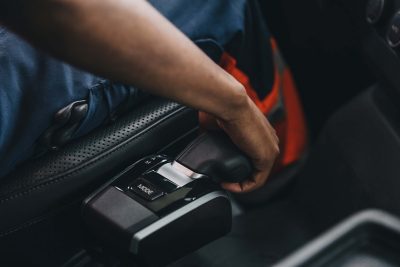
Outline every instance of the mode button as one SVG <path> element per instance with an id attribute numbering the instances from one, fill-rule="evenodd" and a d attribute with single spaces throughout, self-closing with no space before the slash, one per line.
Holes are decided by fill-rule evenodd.
<path id="1" fill-rule="evenodd" d="M 162 196 L 163 192 L 150 183 L 143 179 L 139 178 L 140 179 L 135 180 L 128 188 L 130 191 L 144 198 L 149 201 L 152 201 Z"/>

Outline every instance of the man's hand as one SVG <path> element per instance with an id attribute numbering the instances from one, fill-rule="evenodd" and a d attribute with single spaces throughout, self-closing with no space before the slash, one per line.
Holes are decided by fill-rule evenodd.
<path id="1" fill-rule="evenodd" d="M 264 115 L 258 109 L 248 97 L 242 107 L 231 111 L 231 113 L 228 119 L 221 119 L 215 118 L 205 113 L 200 113 L 200 119 L 203 126 L 207 128 L 213 128 L 217 125 L 225 131 L 236 145 L 251 159 L 256 172 L 247 181 L 240 183 L 223 183 L 222 186 L 227 190 L 236 193 L 244 193 L 252 191 L 262 186 L 266 181 L 273 166 L 275 160 L 279 153 L 278 138 L 274 130 Z"/>

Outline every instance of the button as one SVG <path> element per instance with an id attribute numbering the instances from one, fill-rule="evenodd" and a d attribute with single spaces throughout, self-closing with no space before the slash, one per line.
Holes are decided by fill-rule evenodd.
<path id="1" fill-rule="evenodd" d="M 168 161 L 168 158 L 164 156 L 160 155 L 154 155 L 145 158 L 136 163 L 135 162 L 135 166 L 132 170 L 136 173 L 142 173 L 147 171 L 150 169 L 154 168 L 158 165 Z"/>
<path id="2" fill-rule="evenodd" d="M 374 24 L 378 22 L 382 16 L 385 6 L 385 0 L 370 0 L 367 2 L 366 9 L 366 17 L 367 21 L 371 24 Z"/>
<path id="3" fill-rule="evenodd" d="M 144 160 L 144 164 L 148 166 L 155 165 L 159 163 L 161 163 L 161 162 L 166 160 L 165 157 L 158 155 L 155 155 L 148 157 Z"/>
<path id="4" fill-rule="evenodd" d="M 400 12 L 399 12 L 395 14 L 389 25 L 388 33 L 387 34 L 387 40 L 388 42 L 391 47 L 395 47 L 399 46 L 400 42 Z"/>
<path id="5" fill-rule="evenodd" d="M 164 194 L 162 190 L 159 189 L 155 186 L 149 182 L 141 178 L 140 178 L 136 180 L 128 187 L 128 190 L 144 198 L 149 201 L 152 201 L 160 197 Z"/>
<path id="6" fill-rule="evenodd" d="M 165 193 L 169 193 L 173 191 L 177 188 L 177 185 L 173 183 L 169 180 L 163 176 L 154 171 L 151 171 L 141 176 L 141 178 L 149 182 L 161 190 Z"/>

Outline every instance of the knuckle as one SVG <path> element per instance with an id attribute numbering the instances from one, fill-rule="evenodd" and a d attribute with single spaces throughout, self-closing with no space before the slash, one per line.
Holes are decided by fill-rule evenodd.
<path id="1" fill-rule="evenodd" d="M 278 136 L 277 135 L 276 133 L 275 136 L 274 136 L 277 144 L 281 143 L 280 142 L 280 140 Z"/>
<path id="2" fill-rule="evenodd" d="M 275 155 L 279 155 L 280 153 L 280 148 L 278 144 L 277 143 L 274 147 L 274 151 Z"/>
<path id="3" fill-rule="evenodd" d="M 280 153 L 280 148 L 278 144 L 276 143 L 272 145 L 268 154 L 273 158 L 276 158 Z"/>

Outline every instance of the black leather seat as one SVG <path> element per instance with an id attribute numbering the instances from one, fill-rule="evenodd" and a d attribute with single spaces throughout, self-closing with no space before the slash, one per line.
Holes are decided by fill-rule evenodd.
<path id="1" fill-rule="evenodd" d="M 79 218 L 79 208 L 81 200 L 89 193 L 126 167 L 142 157 L 159 151 L 194 131 L 198 127 L 197 115 L 195 111 L 172 102 L 166 100 L 153 98 L 147 101 L 113 123 L 67 145 L 66 147 L 24 164 L 15 171 L 0 181 L 0 244 L 3 255 L 0 260 L 0 265 L 4 263 L 31 264 L 43 266 L 48 265 L 59 265 L 69 252 L 79 247 L 79 241 L 75 238 L 85 232 Z M 44 263 L 43 255 L 47 255 Z"/>

